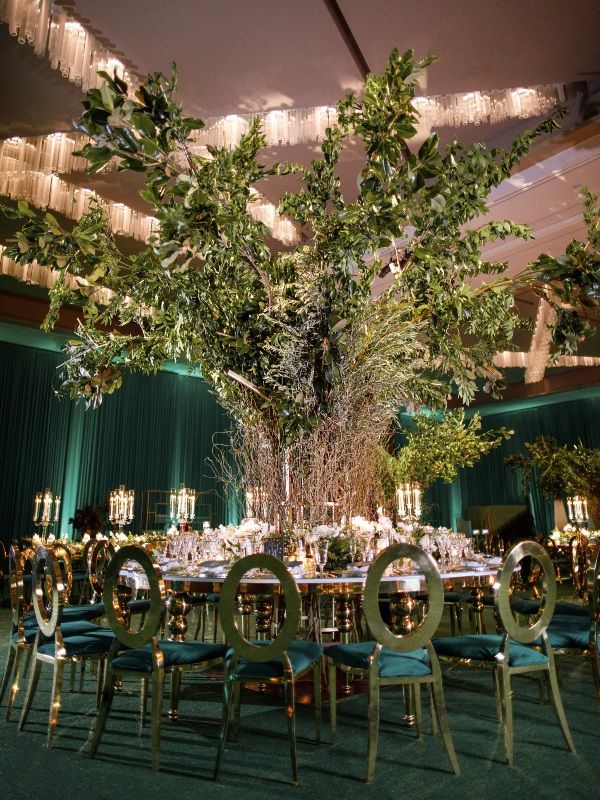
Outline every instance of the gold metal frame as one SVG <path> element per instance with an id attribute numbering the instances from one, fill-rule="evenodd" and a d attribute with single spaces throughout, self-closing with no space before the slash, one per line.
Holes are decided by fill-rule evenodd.
<path id="1" fill-rule="evenodd" d="M 283 685 L 285 697 L 292 770 L 292 778 L 295 785 L 299 782 L 296 741 L 295 716 L 295 680 L 312 670 L 315 704 L 316 741 L 320 743 L 321 701 L 321 656 L 301 672 L 294 673 L 287 651 L 299 627 L 301 614 L 301 597 L 294 578 L 281 560 L 270 554 L 260 553 L 244 557 L 233 566 L 222 585 L 219 604 L 221 623 L 227 641 L 235 651 L 226 666 L 224 677 L 224 697 L 222 726 L 213 775 L 214 779 L 218 779 L 224 755 L 230 721 L 233 712 L 233 738 L 236 739 L 239 731 L 241 696 L 241 687 L 244 683 L 255 682 Z M 240 583 L 247 572 L 255 568 L 272 573 L 279 581 L 280 590 L 285 599 L 286 614 L 284 623 L 276 639 L 268 644 L 256 645 L 249 641 L 236 626 L 234 612 Z M 256 676 L 240 675 L 236 670 L 240 657 L 259 664 L 281 657 L 283 669 L 282 677 L 265 677 L 258 670 Z"/>
<path id="2" fill-rule="evenodd" d="M 115 556 L 115 549 L 113 545 L 105 539 L 94 542 L 89 552 L 88 564 L 89 579 L 93 595 L 90 602 L 94 604 L 99 602 L 103 594 L 104 574 L 108 565 L 108 560 Z M 98 563 L 102 557 L 104 561 L 103 574 L 101 575 L 98 569 Z"/>
<path id="3" fill-rule="evenodd" d="M 170 716 L 176 719 L 178 712 L 178 701 L 181 673 L 193 669 L 203 669 L 222 662 L 222 658 L 212 659 L 181 666 L 165 667 L 165 661 L 158 638 L 158 633 L 165 607 L 166 591 L 160 568 L 142 547 L 129 545 L 119 549 L 105 569 L 103 596 L 107 618 L 117 638 L 109 654 L 99 709 L 91 734 L 89 746 L 89 757 L 94 758 L 101 741 L 115 694 L 115 682 L 125 676 L 141 679 L 141 696 L 142 726 L 145 722 L 149 679 L 152 683 L 151 715 L 152 765 L 157 772 L 160 767 L 160 734 L 165 678 L 166 673 L 171 675 L 171 704 L 174 711 Z M 119 574 L 126 561 L 135 561 L 143 568 L 149 587 L 150 608 L 146 613 L 141 627 L 134 632 L 129 626 L 130 616 L 120 601 Z M 152 658 L 152 672 L 150 676 L 144 671 L 114 669 L 111 663 L 118 652 L 119 644 L 128 648 L 140 648 L 150 643 Z"/>
<path id="4" fill-rule="evenodd" d="M 65 559 L 66 581 L 63 578 L 57 554 L 54 549 L 43 545 L 37 548 L 33 562 L 32 581 L 32 596 L 34 609 L 39 629 L 34 643 L 33 666 L 18 727 L 19 731 L 23 729 L 27 720 L 37 688 L 43 662 L 53 665 L 53 679 L 47 737 L 47 744 L 51 747 L 57 726 L 61 702 L 63 678 L 66 664 L 82 664 L 87 661 L 98 661 L 100 665 L 98 673 L 97 703 L 99 699 L 104 662 L 108 653 L 73 655 L 69 656 L 60 627 L 68 587 L 72 580 L 70 559 Z M 54 655 L 39 652 L 39 647 L 54 638 Z"/>
<path id="5" fill-rule="evenodd" d="M 432 557 L 416 546 L 402 543 L 385 549 L 370 567 L 367 576 L 364 595 L 364 609 L 367 625 L 375 639 L 367 670 L 352 667 L 352 672 L 366 676 L 369 702 L 368 719 L 368 753 L 366 781 L 370 782 L 374 776 L 377 752 L 379 726 L 380 686 L 403 685 L 414 708 L 419 739 L 423 734 L 421 703 L 421 686 L 429 686 L 432 703 L 432 721 L 439 724 L 444 744 L 454 773 L 459 776 L 460 770 L 454 748 L 446 714 L 440 665 L 429 639 L 437 629 L 442 616 L 444 599 L 443 584 L 436 564 Z M 429 599 L 427 615 L 413 631 L 407 634 L 394 634 L 382 620 L 379 604 L 380 584 L 385 571 L 394 562 L 402 558 L 410 559 L 417 564 L 418 570 L 424 575 Z M 426 646 L 431 669 L 430 675 L 383 678 L 379 677 L 379 659 L 384 646 L 398 653 L 406 653 Z M 336 682 L 337 664 L 332 658 L 328 658 L 330 713 L 332 744 L 335 744 L 337 719 Z"/>
<path id="6" fill-rule="evenodd" d="M 33 560 L 35 554 L 32 548 L 19 549 L 15 544 L 9 549 L 9 587 L 12 615 L 12 623 L 9 635 L 9 643 L 7 661 L 0 688 L 0 704 L 12 678 L 12 682 L 7 700 L 6 721 L 10 719 L 15 700 L 20 690 L 20 680 L 22 672 L 27 673 L 33 645 L 26 642 L 24 623 L 24 618 L 26 607 L 24 588 L 24 569 L 27 562 Z M 23 671 L 23 657 L 27 653 L 27 661 Z M 12 640 L 15 633 L 17 634 L 15 642 Z"/>
<path id="7" fill-rule="evenodd" d="M 494 587 L 495 610 L 504 631 L 497 657 L 492 661 L 470 657 L 443 657 L 447 660 L 469 666 L 488 668 L 493 670 L 498 715 L 503 731 L 504 744 L 507 763 L 512 767 L 514 742 L 511 677 L 518 674 L 538 673 L 547 680 L 548 692 L 564 738 L 569 750 L 575 751 L 560 695 L 554 653 L 548 639 L 546 629 L 552 617 L 556 599 L 556 575 L 550 555 L 542 545 L 533 541 L 523 541 L 516 544 L 510 549 L 498 571 Z M 534 623 L 522 625 L 515 619 L 511 606 L 511 598 L 513 577 L 523 559 L 528 557 L 538 562 L 544 577 L 540 584 L 546 588 L 541 603 L 541 615 Z M 541 650 L 547 657 L 547 662 L 516 667 L 510 665 L 510 648 L 511 640 L 523 645 L 533 645 L 537 640 L 541 640 Z"/>

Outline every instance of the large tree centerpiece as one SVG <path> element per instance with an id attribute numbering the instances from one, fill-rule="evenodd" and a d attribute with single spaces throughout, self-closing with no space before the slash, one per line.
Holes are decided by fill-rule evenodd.
<path id="1" fill-rule="evenodd" d="M 368 513 L 373 500 L 378 444 L 384 440 L 399 409 L 407 403 L 443 407 L 452 392 L 469 403 L 478 387 L 498 394 L 503 377 L 492 361 L 497 350 L 510 349 L 518 319 L 513 300 L 516 285 L 527 285 L 557 308 L 554 336 L 563 352 L 572 352 L 587 327 L 574 308 L 580 300 L 594 302 L 598 291 L 598 231 L 596 197 L 586 195 L 589 242 L 574 242 L 560 259 L 542 256 L 517 275 L 507 275 L 506 264 L 485 262 L 480 252 L 485 244 L 501 237 L 531 237 L 527 226 L 504 220 L 475 225 L 491 189 L 507 178 L 537 137 L 556 128 L 555 118 L 520 136 L 509 150 L 455 144 L 441 149 L 436 133 L 411 150 L 419 115 L 412 104 L 417 76 L 434 60 L 392 52 L 383 75 L 369 75 L 361 98 L 349 93 L 338 105 L 338 121 L 325 132 L 319 157 L 306 166 L 290 163 L 262 164 L 263 135 L 257 120 L 236 146 L 195 149 L 194 136 L 203 121 L 185 116 L 175 100 L 176 79 L 151 74 L 133 98 L 122 80 L 105 74 L 102 88 L 88 91 L 78 129 L 91 138 L 82 151 L 92 174 L 116 162 L 119 170 L 137 171 L 145 183 L 140 193 L 158 220 L 158 230 L 141 252 L 125 255 L 112 233 L 101 205 L 95 206 L 68 232 L 49 214 L 37 214 L 22 202 L 17 213 L 27 218 L 9 254 L 19 261 L 50 265 L 64 276 L 53 285 L 46 328 L 52 328 L 62 303 L 82 304 L 82 318 L 63 368 L 63 389 L 93 405 L 119 387 L 126 371 L 156 372 L 168 358 L 199 366 L 219 400 L 237 422 L 232 447 L 241 465 L 242 481 L 259 497 L 268 518 L 297 513 L 314 522 L 323 519 L 328 501 L 347 515 Z M 298 189 L 282 196 L 279 209 L 305 231 L 305 243 L 283 252 L 273 248 L 268 229 L 249 213 L 256 183 L 293 173 Z M 363 146 L 364 161 L 353 197 L 344 197 L 337 167 L 349 138 Z M 391 253 L 392 283 L 376 296 L 372 284 L 384 266 L 380 253 Z M 79 291 L 68 289 L 66 274 L 77 276 Z"/>

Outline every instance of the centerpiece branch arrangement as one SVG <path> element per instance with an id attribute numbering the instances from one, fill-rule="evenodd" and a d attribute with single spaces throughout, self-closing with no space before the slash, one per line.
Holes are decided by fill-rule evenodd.
<path id="1" fill-rule="evenodd" d="M 338 123 L 326 129 L 319 156 L 308 166 L 290 163 L 262 164 L 260 153 L 266 142 L 257 119 L 235 147 L 209 147 L 199 156 L 193 136 L 203 121 L 185 116 L 175 99 L 177 76 L 150 75 L 132 99 L 123 80 L 104 73 L 102 88 L 89 90 L 77 129 L 91 138 L 81 152 L 93 174 L 115 160 L 119 170 L 137 171 L 144 181 L 140 196 L 151 205 L 159 227 L 144 249 L 133 255 L 122 253 L 99 203 L 67 232 L 51 214 L 38 214 L 23 202 L 7 213 L 25 220 L 7 254 L 21 263 L 39 262 L 59 271 L 45 327 L 51 329 L 64 302 L 81 306 L 81 319 L 62 368 L 62 390 L 94 406 L 120 386 L 126 371 L 156 372 L 168 358 L 195 364 L 237 424 L 235 449 L 243 482 L 268 498 L 271 520 L 297 512 L 312 523 L 323 518 L 325 505 L 334 501 L 345 515 L 369 512 L 373 501 L 378 445 L 385 440 L 399 409 L 409 403 L 443 408 L 451 392 L 468 404 L 479 387 L 496 394 L 502 389 L 502 373 L 492 364 L 495 352 L 512 348 L 513 331 L 520 324 L 514 303 L 515 287 L 527 285 L 557 309 L 553 330 L 558 352 L 573 352 L 588 326 L 576 307 L 597 299 L 600 233 L 596 196 L 584 193 L 589 240 L 572 243 L 560 259 L 544 255 L 516 275 L 482 258 L 482 246 L 496 239 L 532 237 L 527 226 L 505 220 L 476 225 L 491 189 L 507 178 L 538 137 L 554 130 L 564 111 L 519 137 L 509 150 L 456 143 L 442 149 L 434 133 L 413 153 L 410 147 L 418 115 L 412 103 L 419 74 L 435 60 L 392 51 L 383 75 L 368 75 L 361 98 L 351 93 L 338 103 Z M 274 251 L 268 228 L 249 214 L 257 183 L 294 174 L 298 189 L 282 196 L 279 209 L 304 229 L 305 243 L 285 252 Z M 344 197 L 337 167 L 350 137 L 364 149 L 364 162 L 353 197 Z M 376 296 L 372 284 L 384 266 L 380 252 L 393 252 L 391 286 Z M 78 291 L 69 288 L 65 275 L 77 277 Z"/>

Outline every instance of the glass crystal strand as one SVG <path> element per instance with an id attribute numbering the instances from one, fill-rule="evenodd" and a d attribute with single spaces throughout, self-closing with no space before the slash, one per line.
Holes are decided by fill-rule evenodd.
<path id="1" fill-rule="evenodd" d="M 39 7 L 35 29 L 35 35 L 33 41 L 34 52 L 38 57 L 42 57 L 46 51 L 46 46 L 48 38 L 50 22 L 50 0 L 41 0 Z"/>
<path id="2" fill-rule="evenodd" d="M 11 36 L 18 36 L 19 32 L 24 20 L 23 20 L 25 0 L 12 0 L 12 3 L 9 2 L 7 10 L 9 31 Z"/>
<path id="3" fill-rule="evenodd" d="M 40 9 L 38 0 L 27 0 L 24 17 L 24 25 L 22 31 L 25 41 L 31 44 L 33 42 L 35 34 L 36 26 L 38 22 Z M 18 39 L 22 44 L 21 37 Z"/>
<path id="4" fill-rule="evenodd" d="M 52 69 L 58 69 L 63 46 L 63 42 L 64 38 L 67 15 L 66 9 L 52 4 L 52 23 L 50 35 L 49 48 L 50 64 Z"/>

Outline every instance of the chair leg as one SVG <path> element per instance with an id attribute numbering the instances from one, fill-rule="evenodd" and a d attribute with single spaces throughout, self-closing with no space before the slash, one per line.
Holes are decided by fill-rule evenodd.
<path id="1" fill-rule="evenodd" d="M 322 699 L 321 673 L 322 661 L 321 658 L 313 667 L 313 687 L 314 695 L 315 717 L 315 732 L 316 742 L 320 744 L 321 736 Z"/>
<path id="2" fill-rule="evenodd" d="M 233 688 L 233 718 L 230 727 L 230 733 L 229 737 L 230 741 L 237 741 L 239 737 L 241 719 L 241 690 L 242 686 L 240 681 L 235 681 Z"/>
<path id="3" fill-rule="evenodd" d="M 6 721 L 10 720 L 15 699 L 20 689 L 20 683 L 21 665 L 23 657 L 24 647 L 18 647 L 16 648 L 13 672 L 13 680 L 11 685 L 7 702 Z"/>
<path id="4" fill-rule="evenodd" d="M 204 616 L 204 610 L 205 604 L 204 604 L 198 608 L 198 617 L 196 626 L 193 639 L 197 640 L 202 628 L 202 624 Z M 202 641 L 204 640 L 202 637 Z"/>
<path id="5" fill-rule="evenodd" d="M 49 718 L 47 741 L 47 746 L 51 748 L 54 735 L 56 730 L 61 703 L 61 695 L 65 664 L 65 660 L 58 657 L 55 661 Z"/>
<path id="6" fill-rule="evenodd" d="M 69 690 L 72 694 L 75 690 L 75 683 L 77 664 L 75 661 L 72 661 L 70 667 L 70 679 Z"/>
<path id="7" fill-rule="evenodd" d="M 33 650 L 30 646 L 27 650 L 23 671 L 23 679 L 27 678 L 29 671 Z"/>
<path id="8" fill-rule="evenodd" d="M 106 724 L 114 696 L 114 680 L 112 671 L 109 665 L 106 665 L 101 702 L 91 734 L 89 749 L 89 757 L 93 758 L 99 746 Z"/>
<path id="9" fill-rule="evenodd" d="M 223 713 L 222 726 L 212 779 L 217 780 L 219 776 L 222 761 L 225 749 L 233 699 L 234 679 L 226 675 L 223 687 L 224 694 Z"/>
<path id="10" fill-rule="evenodd" d="M 141 681 L 140 704 L 141 716 L 141 726 L 144 727 L 146 723 L 147 715 L 148 686 L 148 678 L 142 678 Z"/>
<path id="11" fill-rule="evenodd" d="M 499 679 L 502 704 L 502 721 L 506 759 L 509 766 L 513 766 L 513 724 L 512 701 L 512 694 L 510 674 L 507 668 L 500 667 L 497 671 L 498 681 Z"/>
<path id="12" fill-rule="evenodd" d="M 371 782 L 374 776 L 375 767 L 378 743 L 379 723 L 379 685 L 376 677 L 369 674 L 368 679 L 368 749 L 367 772 L 366 782 Z"/>
<path id="13" fill-rule="evenodd" d="M 98 663 L 97 676 L 96 701 L 96 708 L 99 709 L 101 701 L 102 693 L 102 689 L 104 681 L 106 665 L 105 659 L 101 659 Z"/>
<path id="14" fill-rule="evenodd" d="M 16 649 L 10 643 L 8 651 L 7 660 L 0 688 L 0 705 L 2 702 L 9 683 L 15 661 Z"/>
<path id="15" fill-rule="evenodd" d="M 217 639 L 217 635 L 219 616 L 219 607 L 218 603 L 214 603 L 213 626 L 214 624 L 213 633 L 213 643 L 216 643 Z"/>
<path id="16" fill-rule="evenodd" d="M 336 717 L 337 707 L 336 684 L 336 665 L 333 661 L 329 661 L 328 674 L 328 690 L 329 698 L 330 718 L 331 740 L 331 744 L 335 746 L 336 740 Z"/>
<path id="17" fill-rule="evenodd" d="M 460 775 L 460 771 L 454 747 L 446 713 L 445 703 L 442 683 L 438 665 L 432 684 L 434 706 L 437 719 L 446 751 L 455 775 Z"/>
<path id="18" fill-rule="evenodd" d="M 413 685 L 413 705 L 414 709 L 417 734 L 418 738 L 422 739 L 424 734 L 422 713 L 421 692 L 421 684 L 417 683 Z"/>
<path id="19" fill-rule="evenodd" d="M 80 663 L 79 687 L 79 694 L 83 693 L 84 683 L 84 679 L 86 667 L 86 661 L 83 657 Z"/>
<path id="20" fill-rule="evenodd" d="M 438 727 L 437 722 L 437 717 L 434 704 L 433 692 L 431 682 L 427 686 L 429 702 L 431 729 L 432 736 L 436 736 Z"/>
<path id="21" fill-rule="evenodd" d="M 575 752 L 574 744 L 571 736 L 562 701 L 553 662 L 549 661 L 548 677 L 549 681 L 550 697 L 552 704 L 565 740 L 568 747 L 571 752 Z"/>
<path id="22" fill-rule="evenodd" d="M 169 717 L 172 719 L 177 719 L 179 715 L 179 703 L 181 679 L 181 671 L 174 667 L 171 677 L 171 692 Z"/>
<path id="23" fill-rule="evenodd" d="M 295 706 L 295 686 L 293 678 L 289 681 L 284 683 L 285 690 L 286 713 L 288 725 L 288 731 L 290 742 L 290 748 L 292 767 L 292 779 L 294 784 L 299 784 L 296 741 Z"/>
<path id="24" fill-rule="evenodd" d="M 42 666 L 42 662 L 36 658 L 29 681 L 24 703 L 18 727 L 19 731 L 23 730 L 24 726 L 29 714 L 36 691 Z"/>
<path id="25" fill-rule="evenodd" d="M 151 720 L 152 757 L 153 769 L 158 772 L 160 766 L 160 734 L 165 678 L 164 669 L 157 669 L 152 676 Z"/>
<path id="26" fill-rule="evenodd" d="M 592 653 L 590 650 L 589 657 L 590 663 L 596 696 L 598 702 L 600 705 L 600 673 L 598 661 L 598 657 L 597 648 Z M 2 692 L 0 692 L 0 701 L 1 703 Z"/>

